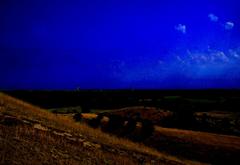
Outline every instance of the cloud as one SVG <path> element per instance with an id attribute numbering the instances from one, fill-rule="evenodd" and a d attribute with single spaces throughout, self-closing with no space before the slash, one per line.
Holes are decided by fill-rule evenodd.
<path id="1" fill-rule="evenodd" d="M 186 52 L 186 56 L 184 56 L 176 57 L 178 62 L 180 62 L 184 61 L 184 64 L 189 64 L 191 65 L 195 64 L 200 65 L 213 65 L 211 64 L 218 65 L 224 65 L 235 60 L 239 57 L 236 51 L 234 50 L 230 50 L 227 52 L 225 52 L 213 49 L 209 49 L 208 51 L 204 51 L 196 49 L 197 50 L 187 50 Z"/>
<path id="2" fill-rule="evenodd" d="M 229 49 L 229 54 L 233 57 L 237 59 L 240 59 L 240 54 L 236 51 L 232 49 Z"/>
<path id="3" fill-rule="evenodd" d="M 219 18 L 215 15 L 211 13 L 208 15 L 209 19 L 213 22 L 218 22 L 218 20 Z"/>
<path id="4" fill-rule="evenodd" d="M 226 22 L 225 24 L 225 28 L 226 30 L 230 30 L 233 29 L 234 25 L 234 23 L 232 22 Z"/>
<path id="5" fill-rule="evenodd" d="M 225 53 L 221 51 L 217 51 L 215 54 L 216 60 L 220 60 L 224 62 L 229 62 L 229 58 L 225 55 Z"/>
<path id="6" fill-rule="evenodd" d="M 186 26 L 187 25 L 179 24 L 176 26 L 175 25 L 175 30 L 176 30 L 184 34 L 186 34 L 186 29 L 187 31 Z"/>

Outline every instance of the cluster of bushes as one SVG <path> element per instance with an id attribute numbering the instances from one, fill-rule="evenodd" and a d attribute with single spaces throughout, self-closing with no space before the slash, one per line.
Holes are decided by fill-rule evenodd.
<path id="1" fill-rule="evenodd" d="M 125 120 L 124 118 L 118 115 L 109 115 L 108 118 L 109 119 L 108 123 L 105 124 L 103 128 L 103 131 L 111 133 L 118 134 L 121 132 L 121 128 L 124 126 Z"/>
<path id="2" fill-rule="evenodd" d="M 93 127 L 94 128 L 100 128 L 105 132 L 111 133 L 116 135 L 119 136 L 129 138 L 133 140 L 144 140 L 152 135 L 154 131 L 154 126 L 152 122 L 150 120 L 142 119 L 139 117 L 123 117 L 119 115 L 109 115 L 105 117 L 108 117 L 108 122 L 102 122 L 102 120 L 104 116 L 103 114 L 99 114 L 97 117 L 88 121 L 89 126 Z M 141 127 L 137 127 L 137 123 L 140 123 Z"/>
<path id="3" fill-rule="evenodd" d="M 97 128 L 101 126 L 101 120 L 102 120 L 104 116 L 100 114 L 97 116 L 97 117 L 88 121 L 88 125 L 94 128 Z"/>
<path id="4" fill-rule="evenodd" d="M 96 118 L 90 119 L 87 121 L 88 125 L 92 127 L 93 128 L 100 128 L 105 132 L 111 133 L 121 137 L 125 137 L 133 140 L 140 141 L 144 140 L 151 136 L 153 134 L 154 130 L 154 125 L 151 120 L 143 119 L 140 116 L 140 114 L 135 114 L 131 116 L 123 117 L 119 115 L 115 115 L 113 114 L 109 115 L 105 115 L 108 119 L 108 123 L 101 120 L 105 117 L 104 116 L 104 114 L 99 113 Z M 73 117 L 73 119 L 77 122 L 81 122 L 83 118 L 82 114 L 80 113 L 76 113 Z M 140 126 L 136 126 L 138 125 L 138 122 Z"/>

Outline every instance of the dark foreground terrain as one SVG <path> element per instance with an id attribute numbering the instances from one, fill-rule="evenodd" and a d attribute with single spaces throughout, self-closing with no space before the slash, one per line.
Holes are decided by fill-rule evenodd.
<path id="1" fill-rule="evenodd" d="M 182 159 L 162 153 L 138 143 L 134 143 L 125 139 L 118 138 L 104 133 L 99 130 L 93 129 L 83 124 L 77 123 L 64 117 L 58 116 L 39 108 L 0 93 L 0 164 L 4 165 L 9 164 L 30 164 L 81 164 L 85 165 L 102 164 L 127 164 L 174 164 L 199 164 L 198 162 Z"/>
<path id="2" fill-rule="evenodd" d="M 1 144 L 3 147 L 1 159 L 4 163 L 10 161 L 10 165 L 16 163 L 21 156 L 19 148 L 25 148 L 26 155 L 34 155 L 33 159 L 49 162 L 59 164 L 77 164 L 82 161 L 86 164 L 114 164 L 115 161 L 120 164 L 209 164 L 239 164 L 240 160 L 239 156 L 240 152 L 240 98 L 239 91 L 233 91 L 215 90 L 213 91 L 8 91 L 7 93 L 20 99 L 42 107 L 47 110 L 40 109 L 5 95 L 1 94 L 0 103 L 1 134 L 0 132 Z M 10 158 L 9 152 L 15 151 L 16 155 L 16 160 Z M 24 160 L 20 160 L 24 162 L 18 164 L 27 164 Z M 139 143 L 146 145 L 139 147 Z M 135 123 L 133 127 L 130 123 Z M 63 148 L 59 147 L 61 143 Z"/>

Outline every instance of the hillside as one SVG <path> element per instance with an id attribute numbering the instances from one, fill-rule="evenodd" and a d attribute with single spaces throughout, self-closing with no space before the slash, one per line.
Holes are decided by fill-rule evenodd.
<path id="1" fill-rule="evenodd" d="M 239 156 L 240 150 L 240 136 L 226 135 L 219 133 L 207 132 L 201 131 L 172 128 L 165 128 L 158 125 L 154 125 L 155 130 L 152 136 L 140 142 L 146 145 L 156 149 L 170 154 L 179 157 L 196 160 L 213 164 L 239 164 L 240 160 Z M 171 115 L 171 112 L 162 110 L 158 110 L 153 107 L 143 107 L 128 107 L 114 110 L 102 113 L 107 116 L 112 115 L 118 115 L 124 117 L 129 116 L 133 116 L 137 114 L 143 119 L 149 119 L 155 124 L 156 124 L 162 119 L 167 116 Z M 216 112 L 209 112 L 208 115 L 212 115 L 218 119 L 219 119 L 218 115 L 219 116 L 225 119 L 227 114 L 230 119 L 235 118 L 239 119 L 236 113 L 225 113 L 221 112 L 220 114 Z"/>
<path id="2" fill-rule="evenodd" d="M 0 93 L 0 164 L 85 164 L 129 164 L 127 165 L 136 164 L 200 164 L 195 162 L 178 158 L 164 154 L 140 144 L 135 143 L 103 133 L 99 130 L 93 129 L 85 125 L 76 123 L 65 117 L 57 116 L 42 109 Z"/>
<path id="3" fill-rule="evenodd" d="M 110 111 L 110 110 L 105 112 L 105 114 L 112 114 L 119 115 L 123 117 L 129 116 L 133 116 L 137 114 L 139 114 L 140 115 L 142 119 L 151 119 L 152 122 L 157 125 L 160 125 L 161 121 L 167 117 L 171 116 L 172 114 L 172 112 L 170 111 L 164 110 L 157 108 L 153 107 L 135 106 L 131 107 L 129 107 L 118 109 L 117 109 Z"/>

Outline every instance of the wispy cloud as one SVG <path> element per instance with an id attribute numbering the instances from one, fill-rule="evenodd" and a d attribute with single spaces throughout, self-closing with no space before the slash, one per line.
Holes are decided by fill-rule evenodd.
<path id="1" fill-rule="evenodd" d="M 215 60 L 219 60 L 223 62 L 229 62 L 229 59 L 226 54 L 222 51 L 218 51 L 213 54 L 215 58 Z"/>
<path id="2" fill-rule="evenodd" d="M 213 22 L 218 22 L 219 18 L 215 15 L 211 13 L 208 15 L 208 18 Z"/>
<path id="3" fill-rule="evenodd" d="M 226 22 L 225 24 L 225 28 L 226 30 L 230 30 L 234 28 L 234 23 L 232 22 Z"/>
<path id="4" fill-rule="evenodd" d="M 231 49 L 229 50 L 229 54 L 233 57 L 237 59 L 240 59 L 240 53 L 235 50 Z"/>
<path id="5" fill-rule="evenodd" d="M 186 34 L 187 30 L 187 29 L 186 25 L 181 24 L 177 24 L 179 25 L 175 26 L 175 30 L 176 30 L 184 34 Z"/>

